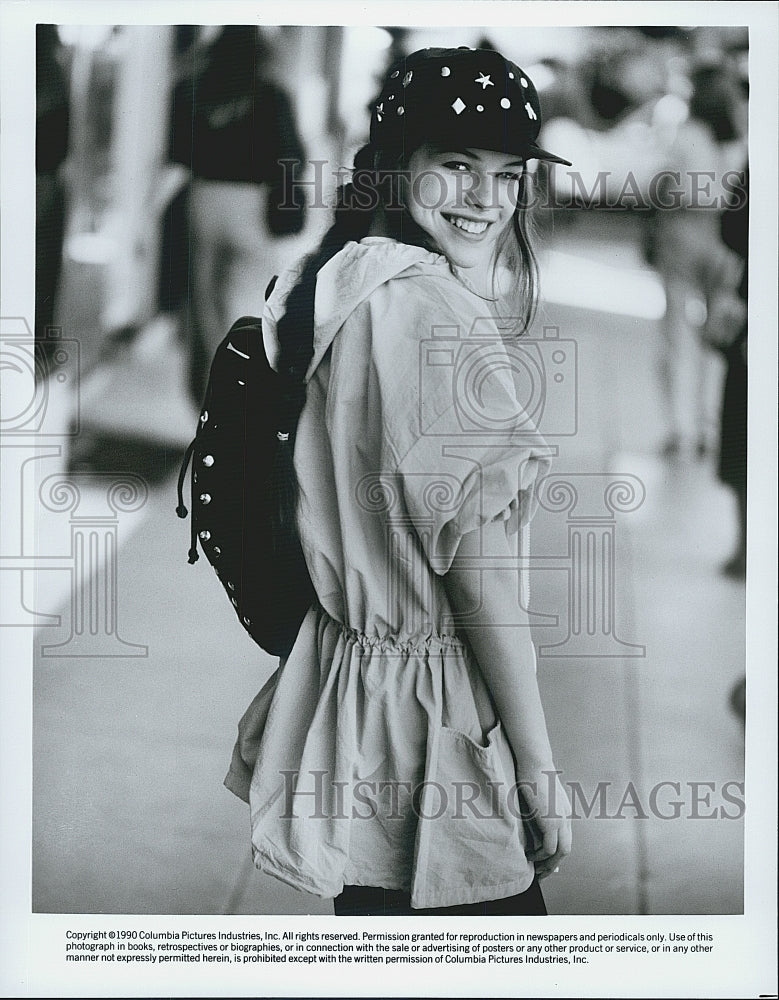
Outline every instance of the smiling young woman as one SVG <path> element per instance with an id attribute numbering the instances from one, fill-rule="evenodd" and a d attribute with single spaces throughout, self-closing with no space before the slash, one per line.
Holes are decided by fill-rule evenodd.
<path id="1" fill-rule="evenodd" d="M 316 596 L 289 656 L 245 712 L 226 785 L 250 803 L 256 866 L 302 890 L 334 898 L 336 914 L 545 913 L 538 880 L 553 872 L 571 849 L 570 808 L 555 769 L 539 695 L 518 558 L 518 541 L 536 506 L 536 485 L 547 471 L 550 451 L 516 398 L 505 331 L 496 326 L 495 316 L 518 317 L 517 334 L 528 326 L 535 302 L 535 265 L 525 228 L 528 159 L 562 160 L 537 146 L 540 106 L 528 74 L 496 52 L 460 48 L 417 51 L 391 68 L 373 108 L 370 141 L 356 156 L 352 182 L 341 190 L 333 224 L 315 254 L 279 279 L 266 306 L 262 324 L 278 369 L 288 383 L 295 432 L 278 445 L 280 525 L 296 525 Z M 478 371 L 478 390 L 458 375 L 466 364 Z"/>
<path id="2" fill-rule="evenodd" d="M 390 151 L 374 151 L 370 145 L 357 155 L 353 183 L 364 195 L 370 190 L 376 206 L 367 235 L 419 246 L 446 257 L 453 275 L 485 301 L 501 304 L 494 307 L 495 314 L 514 318 L 518 334 L 530 325 L 536 301 L 537 268 L 529 236 L 528 207 L 531 181 L 525 159 L 515 153 L 423 142 L 409 154 L 393 158 Z M 372 157 L 366 167 L 361 166 L 365 157 Z M 347 190 L 344 194 L 353 204 L 353 198 Z"/>
<path id="3" fill-rule="evenodd" d="M 492 281 L 500 250 L 519 203 L 521 182 L 524 172 L 524 162 L 515 156 L 489 150 L 467 149 L 460 151 L 440 150 L 427 142 L 411 155 L 404 185 L 404 203 L 411 218 L 427 235 L 432 246 L 445 255 L 457 273 L 465 272 L 472 285 L 487 295 L 492 291 Z"/>

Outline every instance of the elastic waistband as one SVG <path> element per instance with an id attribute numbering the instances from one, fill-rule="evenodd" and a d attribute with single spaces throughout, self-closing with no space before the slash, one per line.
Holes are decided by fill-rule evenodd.
<path id="1" fill-rule="evenodd" d="M 327 620 L 327 625 L 338 629 L 346 639 L 362 647 L 403 654 L 425 653 L 440 649 L 461 652 L 465 650 L 465 643 L 454 633 L 440 633 L 434 630 L 398 634 L 390 633 L 380 634 L 361 631 L 335 619 L 324 609 L 320 609 L 321 616 Z"/>

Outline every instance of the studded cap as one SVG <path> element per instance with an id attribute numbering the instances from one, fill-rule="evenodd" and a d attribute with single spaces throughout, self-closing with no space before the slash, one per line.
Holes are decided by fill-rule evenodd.
<path id="1" fill-rule="evenodd" d="M 422 143 L 432 141 L 459 149 L 465 146 L 519 155 L 526 159 L 539 159 L 570 165 L 570 161 L 540 148 L 535 141 L 541 126 L 541 110 L 536 89 L 526 73 L 495 50 L 430 48 L 418 51 L 399 60 L 392 66 L 372 110 L 370 132 L 371 142 L 377 149 L 391 151 L 412 150 Z"/>

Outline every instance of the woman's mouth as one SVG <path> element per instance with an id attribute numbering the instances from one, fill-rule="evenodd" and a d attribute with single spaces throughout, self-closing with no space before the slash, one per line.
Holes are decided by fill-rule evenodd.
<path id="1" fill-rule="evenodd" d="M 489 223 L 486 221 L 477 221 L 455 216 L 446 215 L 445 217 L 449 223 L 460 230 L 473 235 L 481 235 L 487 230 Z"/>

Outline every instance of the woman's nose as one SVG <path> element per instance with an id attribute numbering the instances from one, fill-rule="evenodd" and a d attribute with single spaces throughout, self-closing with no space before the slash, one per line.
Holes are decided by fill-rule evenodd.
<path id="1" fill-rule="evenodd" d="M 470 185 L 465 192 L 465 201 L 467 206 L 480 210 L 484 210 L 488 204 L 489 196 L 490 178 L 479 172 L 473 171 L 470 176 L 471 181 Z"/>

